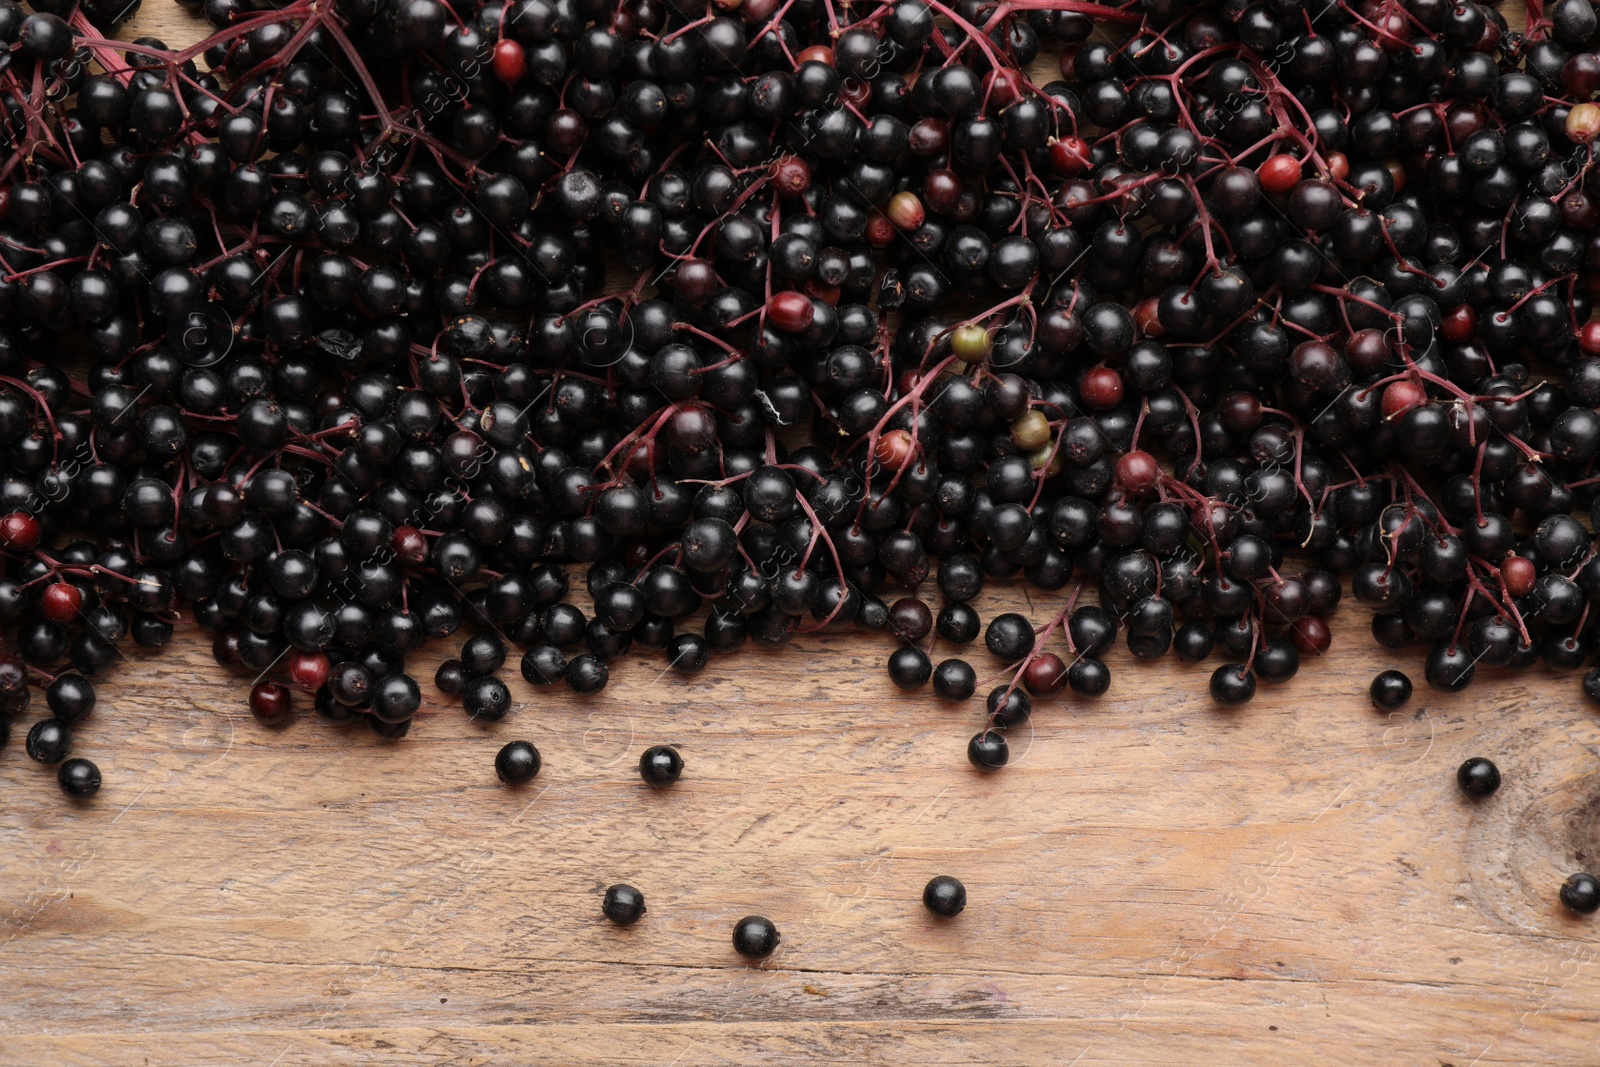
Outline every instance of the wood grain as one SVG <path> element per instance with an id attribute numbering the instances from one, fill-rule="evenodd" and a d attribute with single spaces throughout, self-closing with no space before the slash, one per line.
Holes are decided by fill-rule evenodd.
<path id="1" fill-rule="evenodd" d="M 1374 671 L 1400 665 L 1421 682 L 1421 662 L 1373 647 L 1363 612 L 1346 608 L 1335 619 L 1335 654 L 1236 712 L 1217 711 L 1205 696 L 1206 667 L 1138 664 L 1116 651 L 1112 692 L 1099 702 L 1047 699 L 1012 737 L 1013 766 L 979 775 L 963 759 L 982 709 L 893 691 L 882 668 L 891 646 L 880 636 L 825 636 L 718 660 L 699 678 L 663 675 L 661 658 L 629 655 L 599 698 L 532 689 L 505 671 L 520 703 L 506 722 L 481 728 L 431 691 L 410 737 L 393 744 L 301 714 L 284 730 L 259 728 L 242 706 L 250 678 L 224 675 L 192 628 L 161 656 L 135 654 L 117 670 L 75 746 L 100 764 L 107 784 L 92 804 L 71 806 L 14 742 L 0 757 L 6 812 L 0 824 L 0 1064 L 338 1064 L 1241 1063 L 1574 1064 L 1600 1061 L 1600 935 L 1555 903 L 1560 879 L 1600 857 L 1600 727 L 1571 676 L 1483 674 L 1468 693 L 1448 698 L 1423 689 L 1403 713 L 1375 715 L 1364 695 Z M 771 961 L 748 967 L 730 951 L 731 923 L 751 911 L 772 916 L 785 940 Z M 546 767 L 531 787 L 507 790 L 492 775 L 494 750 L 518 736 L 538 744 Z M 675 743 L 688 761 L 684 781 L 662 793 L 641 784 L 633 764 L 650 743 Z M 599 918 L 599 894 L 613 880 L 639 885 L 651 909 L 639 926 L 617 930 Z M 920 908 L 920 888 L 937 872 L 961 877 L 972 903 L 955 921 L 935 921 Z M 1500 763 L 1506 785 L 1477 804 L 1454 789 L 1454 767 L 1480 753 Z M 153 0 L 127 35 L 192 40 L 192 19 Z M 1002 586 L 980 604 L 1048 618 L 1061 597 Z"/>

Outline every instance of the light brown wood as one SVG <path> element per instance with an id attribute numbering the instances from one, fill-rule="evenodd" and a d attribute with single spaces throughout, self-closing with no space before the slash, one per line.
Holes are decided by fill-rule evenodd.
<path id="1" fill-rule="evenodd" d="M 1098 703 L 1051 698 L 1012 736 L 1013 766 L 980 775 L 963 758 L 982 708 L 896 693 L 885 679 L 886 638 L 830 635 L 718 660 L 698 679 L 662 674 L 662 658 L 630 655 L 595 700 L 528 687 L 507 670 L 519 707 L 504 723 L 477 727 L 431 689 L 412 735 L 396 744 L 325 724 L 305 707 L 286 730 L 259 728 L 242 705 L 250 679 L 224 675 L 192 628 L 162 655 L 133 654 L 106 686 L 75 747 L 101 764 L 107 784 L 93 804 L 72 807 L 15 741 L 0 756 L 0 1065 L 885 1063 L 1579 1064 L 1600 1061 L 1600 930 L 1555 903 L 1560 879 L 1600 857 L 1600 725 L 1571 675 L 1484 676 L 1466 695 L 1445 698 L 1422 688 L 1419 658 L 1377 650 L 1359 610 L 1336 617 L 1334 655 L 1233 713 L 1210 706 L 1203 667 L 1137 665 L 1119 649 L 1112 692 Z M 730 950 L 731 923 L 751 911 L 773 917 L 785 941 L 764 966 L 748 967 Z M 538 744 L 546 767 L 530 788 L 506 789 L 493 778 L 493 752 L 518 736 Z M 1411 671 L 1419 693 L 1403 714 L 1375 715 L 1364 696 L 1371 674 L 1390 665 Z M 662 793 L 640 783 L 634 761 L 650 743 L 675 743 L 688 761 L 684 781 Z M 599 917 L 599 893 L 614 880 L 640 886 L 651 910 L 637 927 L 616 930 Z M 972 903 L 957 920 L 937 922 L 920 908 L 921 885 L 938 872 L 962 878 Z M 1495 758 L 1506 777 L 1497 796 L 1472 804 L 1454 788 L 1454 768 L 1471 754 Z M 984 615 L 1009 606 L 1043 622 L 1061 598 L 1014 588 L 985 595 Z M 192 19 L 149 0 L 137 33 L 192 40 Z"/>

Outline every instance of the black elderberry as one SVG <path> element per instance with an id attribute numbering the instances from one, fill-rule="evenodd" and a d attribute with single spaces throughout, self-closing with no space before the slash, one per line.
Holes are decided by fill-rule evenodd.
<path id="1" fill-rule="evenodd" d="M 967 894 L 964 885 L 953 877 L 941 875 L 933 878 L 926 885 L 923 892 L 923 902 L 928 911 L 939 917 L 948 918 L 956 916 L 967 906 Z"/>
<path id="2" fill-rule="evenodd" d="M 1459 787 L 1468 797 L 1479 798 L 1489 796 L 1497 790 L 1501 783 L 1501 775 L 1495 764 L 1489 760 L 1481 757 L 1474 757 L 1464 762 L 1457 770 L 1456 780 Z"/>
<path id="3" fill-rule="evenodd" d="M 1569 876 L 1560 888 L 1559 898 L 1563 906 L 1573 913 L 1584 915 L 1591 914 L 1600 909 L 1600 879 L 1586 872 L 1580 872 Z"/>
<path id="4" fill-rule="evenodd" d="M 602 912 L 607 919 L 619 926 L 629 926 L 639 921 L 647 910 L 643 894 L 637 889 L 630 885 L 619 883 L 607 888 L 602 903 Z"/>
<path id="5" fill-rule="evenodd" d="M 57 774 L 58 783 L 63 793 L 74 799 L 86 799 L 96 794 L 101 787 L 102 779 L 100 770 L 93 762 L 82 758 L 72 758 L 64 761 L 58 769 Z"/>
<path id="6" fill-rule="evenodd" d="M 983 771 L 995 770 L 1006 765 L 1009 760 L 1009 747 L 1003 734 L 995 730 L 986 730 L 972 737 L 968 745 L 968 758 L 974 767 Z"/>
<path id="7" fill-rule="evenodd" d="M 779 931 L 769 918 L 753 915 L 741 919 L 734 925 L 732 941 L 736 952 L 748 959 L 762 959 L 771 955 L 778 947 L 780 940 Z"/>
<path id="8" fill-rule="evenodd" d="M 683 761 L 677 750 L 670 746 L 661 745 L 648 748 L 641 756 L 639 763 L 640 774 L 646 783 L 658 788 L 669 786 L 677 782 L 683 771 Z"/>
<path id="9" fill-rule="evenodd" d="M 496 774 L 501 781 L 509 785 L 518 785 L 526 783 L 538 774 L 541 767 L 541 759 L 538 750 L 531 743 L 524 741 L 512 741 L 503 746 L 496 755 L 495 764 Z"/>
<path id="10" fill-rule="evenodd" d="M 65 759 L 71 745 L 70 727 L 63 720 L 51 718 L 38 721 L 28 732 L 25 744 L 27 755 L 37 762 L 47 764 L 58 763 Z"/>

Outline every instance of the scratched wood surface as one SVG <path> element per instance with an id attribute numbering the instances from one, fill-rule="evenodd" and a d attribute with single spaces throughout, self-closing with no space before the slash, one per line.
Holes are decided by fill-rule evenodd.
<path id="1" fill-rule="evenodd" d="M 0 755 L 0 1067 L 108 1064 L 529 1064 L 892 1063 L 1582 1064 L 1600 1062 L 1600 926 L 1564 914 L 1554 892 L 1568 872 L 1600 863 L 1600 725 L 1571 676 L 1482 674 L 1471 691 L 1447 698 L 1423 689 L 1404 713 L 1374 714 L 1364 692 L 1375 670 L 1400 665 L 1421 682 L 1419 658 L 1376 649 L 1356 608 L 1336 616 L 1334 654 L 1239 711 L 1217 711 L 1205 696 L 1206 667 L 1137 664 L 1119 649 L 1112 691 L 1099 702 L 1048 699 L 1012 737 L 1013 766 L 980 775 L 963 758 L 982 708 L 897 693 L 885 677 L 886 638 L 832 635 L 721 659 L 697 679 L 661 674 L 661 659 L 629 655 L 599 698 L 534 690 L 506 671 L 519 705 L 504 723 L 478 727 L 431 690 L 410 737 L 396 744 L 322 722 L 304 706 L 284 730 L 259 728 L 242 705 L 250 679 L 221 672 L 191 627 L 163 655 L 129 653 L 75 744 L 101 765 L 107 784 L 92 804 L 71 806 L 14 740 Z M 774 918 L 784 944 L 763 966 L 747 966 L 730 949 L 731 923 L 752 911 Z M 531 787 L 507 790 L 492 775 L 493 752 L 513 737 L 537 743 L 546 767 Z M 598 916 L 599 893 L 614 880 L 641 887 L 651 910 L 637 927 L 617 930 Z M 684 780 L 662 793 L 640 783 L 637 754 L 654 743 L 675 743 L 688 761 Z M 938 872 L 962 878 L 972 903 L 955 921 L 934 921 L 919 905 L 920 886 Z M 1454 767 L 1473 754 L 1495 758 L 1506 778 L 1498 795 L 1473 804 L 1454 788 Z M 197 28 L 179 8 L 152 0 L 131 31 L 186 42 Z M 997 587 L 980 604 L 1049 618 L 1059 597 Z M 422 658 L 426 678 L 449 647 Z"/>

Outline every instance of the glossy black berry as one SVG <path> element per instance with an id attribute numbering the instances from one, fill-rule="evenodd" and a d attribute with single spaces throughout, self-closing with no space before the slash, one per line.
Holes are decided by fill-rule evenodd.
<path id="1" fill-rule="evenodd" d="M 610 886 L 605 892 L 602 904 L 602 912 L 605 917 L 618 926 L 629 926 L 639 921 L 647 911 L 644 896 L 638 889 L 630 885 L 620 883 Z"/>
<path id="2" fill-rule="evenodd" d="M 903 646 L 891 653 L 888 665 L 888 671 L 891 681 L 900 689 L 909 691 L 917 689 L 927 683 L 933 672 L 933 668 L 927 656 L 918 648 L 910 646 Z"/>
<path id="3" fill-rule="evenodd" d="M 1587 915 L 1600 909 L 1600 879 L 1586 872 L 1580 872 L 1569 876 L 1560 888 L 1559 897 L 1563 906 L 1573 913 Z"/>
<path id="4" fill-rule="evenodd" d="M 519 785 L 528 782 L 538 774 L 541 766 L 540 754 L 535 746 L 526 741 L 513 741 L 504 745 L 497 754 L 495 760 L 495 770 L 499 779 L 509 785 Z"/>
<path id="5" fill-rule="evenodd" d="M 64 794 L 75 799 L 86 799 L 96 794 L 102 785 L 101 772 L 94 763 L 86 759 L 76 758 L 67 759 L 58 769 L 57 776 L 58 784 Z"/>
<path id="6" fill-rule="evenodd" d="M 975 691 L 977 683 L 977 674 L 973 667 L 964 660 L 952 658 L 940 662 L 933 672 L 933 688 L 936 695 L 945 700 L 960 701 L 970 698 Z"/>
<path id="7" fill-rule="evenodd" d="M 37 762 L 45 764 L 55 764 L 66 758 L 71 746 L 71 733 L 69 725 L 61 719 L 49 718 L 37 722 L 28 732 L 25 743 L 25 749 L 28 756 Z"/>
<path id="8" fill-rule="evenodd" d="M 1456 773 L 1456 780 L 1461 791 L 1470 797 L 1477 798 L 1487 797 L 1495 792 L 1501 784 L 1501 775 L 1495 764 L 1486 758 L 1473 757 L 1461 764 Z"/>
<path id="9" fill-rule="evenodd" d="M 639 770 L 644 782 L 660 789 L 672 785 L 680 778 L 683 768 L 683 759 L 674 747 L 659 744 L 648 749 L 640 757 Z"/>
<path id="10" fill-rule="evenodd" d="M 753 915 L 740 919 L 734 926 L 732 940 L 736 952 L 748 959 L 761 959 L 770 956 L 778 947 L 780 940 L 779 931 L 769 918 Z"/>
<path id="11" fill-rule="evenodd" d="M 1383 711 L 1392 711 L 1405 705 L 1411 698 L 1414 689 L 1410 680 L 1402 671 L 1391 669 L 1380 672 L 1374 677 L 1369 687 L 1369 694 L 1372 705 L 1377 709 Z"/>
<path id="12" fill-rule="evenodd" d="M 1248 702 L 1254 697 L 1256 686 L 1254 673 L 1240 663 L 1228 663 L 1220 666 L 1213 672 L 1210 681 L 1210 691 L 1212 699 L 1219 705 L 1228 706 L 1237 706 Z"/>
<path id="13" fill-rule="evenodd" d="M 968 745 L 967 752 L 968 758 L 974 767 L 983 771 L 995 770 L 1005 766 L 1009 759 L 1009 747 L 1003 734 L 995 730 L 986 730 L 973 736 Z"/>
<path id="14" fill-rule="evenodd" d="M 953 877 L 940 875 L 933 878 L 926 885 L 923 892 L 923 902 L 927 910 L 940 917 L 949 918 L 958 914 L 966 907 L 967 895 L 964 885 Z"/>
<path id="15" fill-rule="evenodd" d="M 463 707 L 470 717 L 488 722 L 494 722 L 503 719 L 510 709 L 512 700 L 509 688 L 497 678 L 490 676 L 470 677 L 465 684 L 462 694 Z M 376 695 L 373 702 L 376 709 L 377 701 Z"/>
<path id="16" fill-rule="evenodd" d="M 1004 613 L 991 620 L 985 632 L 986 645 L 991 653 L 1002 660 L 1013 662 L 1025 656 L 1032 650 L 1035 640 L 1035 634 L 1032 626 L 1024 616 L 1014 613 Z"/>

